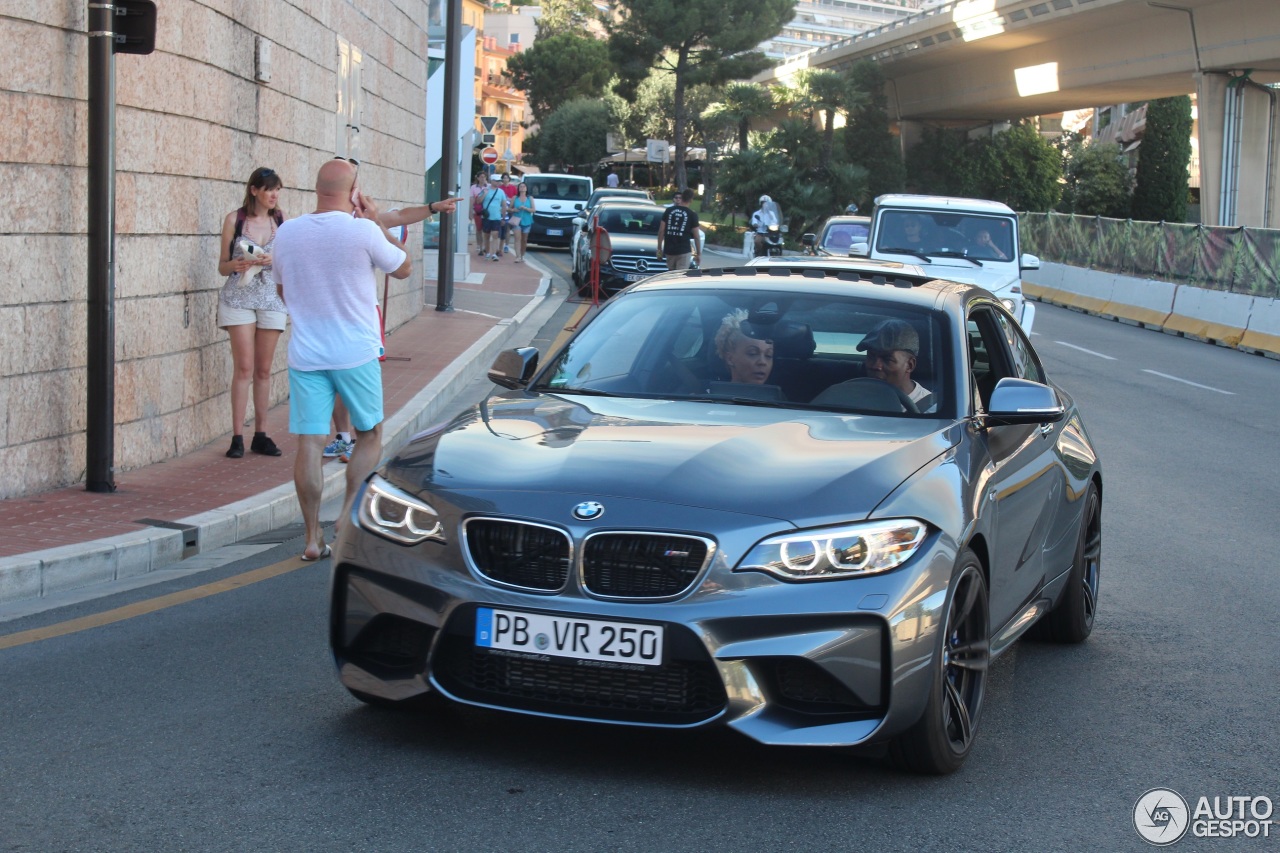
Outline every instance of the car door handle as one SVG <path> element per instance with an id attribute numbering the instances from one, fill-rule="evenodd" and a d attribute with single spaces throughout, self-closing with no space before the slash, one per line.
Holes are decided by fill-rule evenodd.
<path id="1" fill-rule="evenodd" d="M 1051 422 L 1042 424 L 1039 428 L 1041 435 L 1047 437 L 1051 435 L 1053 431 L 1053 425 Z"/>

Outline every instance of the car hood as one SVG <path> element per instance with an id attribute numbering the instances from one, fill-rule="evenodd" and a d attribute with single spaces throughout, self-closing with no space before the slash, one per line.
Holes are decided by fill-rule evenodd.
<path id="1" fill-rule="evenodd" d="M 610 233 L 610 243 L 613 254 L 631 254 L 642 253 L 646 255 L 654 255 L 657 248 L 657 235 L 634 235 Z"/>
<path id="2" fill-rule="evenodd" d="M 866 517 L 898 485 L 958 441 L 959 432 L 952 423 L 938 420 L 830 414 L 729 404 L 518 393 L 491 399 L 459 415 L 451 423 L 413 438 L 387 466 L 386 475 L 403 488 L 420 492 L 532 491 L 565 493 L 583 498 L 624 497 L 783 519 L 801 527 Z"/>
<path id="3" fill-rule="evenodd" d="M 925 263 L 917 258 L 915 262 L 930 275 L 947 280 L 976 285 L 997 294 L 1002 290 L 1020 281 L 1020 273 L 1017 263 L 982 261 L 984 266 L 980 268 L 961 258 L 944 258 L 931 256 L 931 263 Z"/>

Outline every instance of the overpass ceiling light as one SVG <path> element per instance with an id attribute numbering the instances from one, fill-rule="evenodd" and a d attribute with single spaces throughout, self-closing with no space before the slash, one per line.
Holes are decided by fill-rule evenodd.
<path id="1" fill-rule="evenodd" d="M 1027 97 L 1059 91 L 1058 70 L 1058 62 L 1050 62 L 1039 65 L 1020 68 L 1014 70 L 1016 86 L 1021 97 Z"/>

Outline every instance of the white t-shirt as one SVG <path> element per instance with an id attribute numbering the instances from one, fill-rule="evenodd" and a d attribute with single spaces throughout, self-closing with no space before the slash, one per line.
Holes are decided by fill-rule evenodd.
<path id="1" fill-rule="evenodd" d="M 914 387 L 912 391 L 908 396 L 912 402 L 917 403 L 926 398 L 932 396 L 932 392 L 918 383 L 914 383 Z M 938 403 L 934 400 L 925 408 L 919 410 L 923 413 L 932 413 L 936 411 Z"/>
<path id="2" fill-rule="evenodd" d="M 273 266 L 293 325 L 288 347 L 288 363 L 291 368 L 305 371 L 350 369 L 366 363 L 382 354 L 375 267 L 391 272 L 399 268 L 407 257 L 405 252 L 387 241 L 377 223 L 337 211 L 300 216 L 281 224 L 274 242 Z"/>
<path id="3" fill-rule="evenodd" d="M 615 173 L 610 173 L 607 175 L 606 182 L 607 186 L 611 188 L 615 188 L 619 186 L 619 176 Z"/>

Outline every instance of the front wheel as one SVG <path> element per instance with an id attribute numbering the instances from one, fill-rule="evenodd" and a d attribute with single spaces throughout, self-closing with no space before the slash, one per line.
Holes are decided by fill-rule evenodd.
<path id="1" fill-rule="evenodd" d="M 937 775 L 950 773 L 962 767 L 976 737 L 990 659 L 988 593 L 980 563 L 973 552 L 967 549 L 961 553 L 948 602 L 941 641 L 933 666 L 933 680 L 927 705 L 919 721 L 890 744 L 890 755 L 897 764 L 910 772 Z"/>

